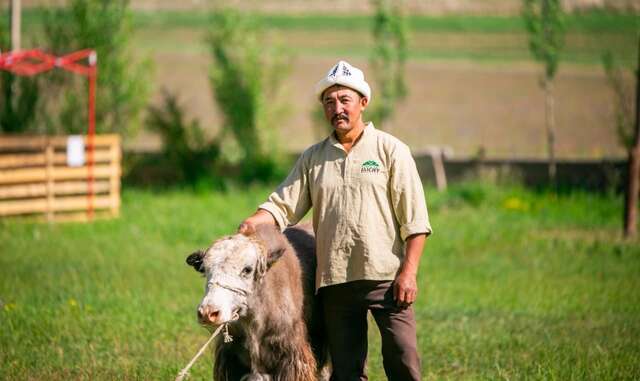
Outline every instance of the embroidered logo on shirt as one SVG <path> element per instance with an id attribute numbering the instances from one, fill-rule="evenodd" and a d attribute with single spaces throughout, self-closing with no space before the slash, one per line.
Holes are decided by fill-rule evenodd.
<path id="1" fill-rule="evenodd" d="M 361 173 L 376 173 L 380 172 L 380 164 L 373 160 L 368 160 L 363 163 L 361 167 Z"/>

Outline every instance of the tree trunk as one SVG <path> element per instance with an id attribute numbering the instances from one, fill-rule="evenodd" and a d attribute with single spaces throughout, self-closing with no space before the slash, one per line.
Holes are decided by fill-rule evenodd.
<path id="1" fill-rule="evenodd" d="M 633 238 L 636 236 L 637 228 L 637 217 L 638 201 L 640 186 L 640 146 L 636 146 L 629 152 L 628 173 L 628 183 L 625 207 L 625 212 L 624 235 L 628 238 Z"/>
<path id="2" fill-rule="evenodd" d="M 636 236 L 638 200 L 640 189 L 640 35 L 638 38 L 638 59 L 636 71 L 636 109 L 635 128 L 634 145 L 630 151 L 628 165 L 629 169 L 628 176 L 628 183 L 625 206 L 624 236 L 628 238 L 632 238 Z"/>
<path id="3" fill-rule="evenodd" d="M 555 187 L 556 184 L 556 168 L 555 145 L 555 116 L 553 90 L 553 84 L 551 79 L 545 77 L 543 83 L 545 94 L 545 120 L 547 136 L 548 166 L 548 173 L 550 184 Z"/>

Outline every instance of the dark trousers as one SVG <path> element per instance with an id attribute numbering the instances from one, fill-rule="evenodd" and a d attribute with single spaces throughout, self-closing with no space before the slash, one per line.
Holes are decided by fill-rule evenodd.
<path id="1" fill-rule="evenodd" d="M 319 291 L 323 304 L 324 315 L 333 369 L 331 381 L 353 381 L 368 380 L 365 369 L 367 354 L 367 311 L 371 311 L 381 334 L 383 363 L 387 379 L 393 381 L 411 380 L 416 381 L 421 379 L 419 358 L 417 347 L 415 315 L 412 307 L 400 309 L 393 298 L 392 281 L 370 281 L 364 280 L 323 287 Z"/>

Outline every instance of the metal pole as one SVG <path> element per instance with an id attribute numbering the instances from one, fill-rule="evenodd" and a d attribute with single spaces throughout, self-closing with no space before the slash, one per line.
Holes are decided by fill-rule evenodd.
<path id="1" fill-rule="evenodd" d="M 21 50 L 21 0 L 11 0 L 10 6 L 11 10 L 11 48 L 13 51 L 17 51 Z"/>

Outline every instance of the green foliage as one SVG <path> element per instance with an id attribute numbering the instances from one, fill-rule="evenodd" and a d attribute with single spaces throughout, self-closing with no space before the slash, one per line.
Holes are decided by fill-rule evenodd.
<path id="1" fill-rule="evenodd" d="M 96 104 L 96 131 L 118 133 L 125 135 L 134 133 L 140 123 L 141 112 L 147 101 L 150 89 L 149 82 L 150 61 L 136 62 L 129 47 L 132 35 L 131 18 L 128 0 L 70 0 L 67 6 L 52 8 L 43 13 L 43 37 L 46 48 L 58 56 L 82 49 L 95 49 L 98 57 L 98 76 Z M 88 78 L 57 71 L 48 76 L 47 103 L 47 112 L 54 115 L 49 119 L 47 128 L 50 132 L 81 133 L 87 130 Z"/>
<path id="2" fill-rule="evenodd" d="M 418 32 L 449 33 L 453 32 L 466 33 L 516 33 L 527 32 L 521 16 L 505 15 L 499 16 L 476 14 L 458 14 L 452 13 L 440 15 L 407 14 L 406 19 L 411 31 Z M 266 28 L 284 30 L 291 32 L 298 30 L 311 30 L 320 32 L 326 30 L 370 31 L 371 27 L 371 16 L 363 14 L 344 13 L 322 14 L 296 13 L 268 13 L 255 15 Z M 622 12 L 609 9 L 591 9 L 565 15 L 567 32 L 600 33 L 634 33 L 637 28 L 637 14 L 633 12 Z M 134 23 L 136 27 L 144 28 L 151 27 L 174 28 L 195 28 L 206 27 L 210 21 L 206 13 L 195 10 L 178 11 L 174 10 L 157 10 L 152 11 L 134 10 Z M 29 8 L 25 10 L 25 22 L 33 25 L 37 20 L 38 9 Z"/>
<path id="3" fill-rule="evenodd" d="M 36 120 L 37 110 L 40 103 L 39 98 L 40 80 L 36 77 L 23 77 L 17 76 L 7 71 L 0 71 L 0 132 L 7 133 L 18 133 L 31 131 L 34 127 Z M 6 52 L 10 50 L 9 33 L 2 32 L 0 35 L 0 52 Z M 4 31 L 9 30 L 2 17 L 0 20 L 0 31 Z"/>
<path id="4" fill-rule="evenodd" d="M 408 30 L 407 24 L 401 8 L 401 2 L 386 0 L 371 0 L 376 9 L 373 21 L 373 30 L 374 45 L 371 60 L 373 74 L 376 79 L 375 93 L 377 101 L 373 103 L 369 110 L 369 118 L 383 127 L 386 121 L 392 117 L 396 103 L 405 98 L 407 94 L 407 86 L 404 78 L 405 64 L 407 58 Z"/>
<path id="5" fill-rule="evenodd" d="M 215 100 L 224 116 L 224 124 L 221 138 L 224 142 L 230 134 L 240 150 L 241 176 L 244 181 L 260 180 L 265 181 L 279 179 L 283 174 L 280 163 L 276 129 L 285 114 L 279 107 L 278 98 L 282 89 L 282 83 L 288 71 L 284 55 L 278 51 L 266 48 L 260 27 L 253 17 L 230 10 L 221 10 L 214 14 L 207 38 L 207 42 L 212 59 L 209 77 Z"/>
<path id="6" fill-rule="evenodd" d="M 565 195 L 532 192 L 525 189 L 485 186 L 481 204 L 449 202 L 457 195 L 427 189 L 428 204 L 441 206 L 430 210 L 434 233 L 428 240 L 418 274 L 419 297 L 414 305 L 424 380 L 635 380 L 639 378 L 640 292 L 640 242 L 623 240 L 618 233 L 622 202 L 619 196 L 580 193 Z M 196 323 L 195 308 L 203 293 L 203 278 L 183 262 L 188 254 L 231 232 L 271 191 L 270 185 L 223 192 L 154 192 L 125 188 L 121 218 L 87 224 L 35 224 L 0 220 L 0 372 L 6 380 L 173 380 L 210 334 Z M 380 353 L 380 337 L 374 324 L 370 324 L 368 372 L 371 380 L 385 380 Z M 211 379 L 212 357 L 209 352 L 193 365 L 190 380 Z"/>
<path id="7" fill-rule="evenodd" d="M 556 73 L 560 57 L 560 53 L 564 44 L 565 24 L 564 18 L 565 18 L 560 0 L 523 0 L 523 10 L 522 14 L 526 29 L 529 35 L 529 47 L 531 52 L 535 59 L 541 62 L 545 65 L 545 79 L 553 79 Z"/>
<path id="8" fill-rule="evenodd" d="M 220 154 L 219 143 L 215 140 L 207 141 L 204 132 L 197 120 L 185 121 L 184 108 L 180 105 L 176 96 L 165 90 L 163 90 L 163 106 L 150 106 L 146 123 L 149 129 L 158 133 L 162 138 L 164 155 L 168 162 L 177 167 L 176 181 L 184 181 L 193 185 L 202 182 L 211 182 L 218 178 L 216 165 Z"/>
<path id="9" fill-rule="evenodd" d="M 624 71 L 612 53 L 608 51 L 602 55 L 602 64 L 606 74 L 609 85 L 614 94 L 615 114 L 615 125 L 618 138 L 621 145 L 628 151 L 632 149 L 634 142 L 634 95 L 630 81 L 625 81 Z M 630 74 L 633 76 L 632 70 Z"/>

